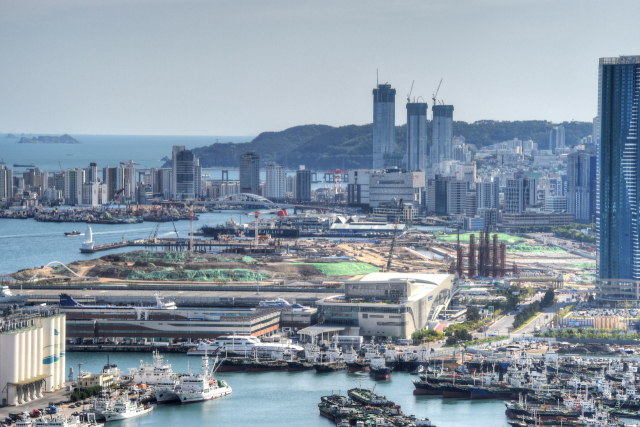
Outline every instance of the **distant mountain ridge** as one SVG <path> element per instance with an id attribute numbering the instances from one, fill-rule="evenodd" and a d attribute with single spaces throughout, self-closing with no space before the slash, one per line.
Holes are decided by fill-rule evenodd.
<path id="1" fill-rule="evenodd" d="M 23 137 L 15 143 L 27 144 L 25 143 L 36 144 L 80 144 L 81 142 L 67 134 L 60 136 L 39 136 L 35 138 L 31 138 Z"/>
<path id="2" fill-rule="evenodd" d="M 240 155 L 250 150 L 260 154 L 262 167 L 272 161 L 296 170 L 299 164 L 314 170 L 371 168 L 372 162 L 372 124 L 335 127 L 324 125 L 309 125 L 297 126 L 278 132 L 263 132 L 250 142 L 242 143 L 219 143 L 193 149 L 194 156 L 199 157 L 201 167 L 238 167 Z M 550 130 L 554 126 L 561 125 L 565 127 L 566 146 L 576 145 L 582 137 L 592 134 L 592 122 L 565 122 L 556 124 L 546 121 L 517 121 L 513 122 L 484 120 L 472 123 L 453 121 L 453 135 L 465 137 L 466 143 L 475 145 L 478 149 L 484 146 L 506 141 L 515 138 L 522 140 L 532 140 L 538 144 L 540 149 L 547 148 Z M 406 125 L 396 126 L 396 153 L 403 153 L 405 148 Z M 431 123 L 428 122 L 428 135 L 431 136 Z M 163 167 L 170 167 L 171 162 L 167 162 Z"/>

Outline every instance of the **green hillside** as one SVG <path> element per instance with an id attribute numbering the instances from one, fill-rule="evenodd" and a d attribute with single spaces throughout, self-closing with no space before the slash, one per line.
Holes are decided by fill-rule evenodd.
<path id="1" fill-rule="evenodd" d="M 261 155 L 261 162 L 263 166 L 272 161 L 294 169 L 300 164 L 314 170 L 362 168 L 370 168 L 372 164 L 372 124 L 335 127 L 324 125 L 311 125 L 297 126 L 278 132 L 263 132 L 252 141 L 244 143 L 220 143 L 194 149 L 194 154 L 200 158 L 200 166 L 238 167 L 240 155 L 248 151 L 254 151 Z M 522 140 L 532 140 L 538 144 L 540 149 L 548 149 L 548 137 L 550 129 L 557 124 L 546 121 L 501 121 L 483 120 L 472 123 L 455 121 L 453 127 L 453 135 L 465 137 L 467 143 L 475 145 L 478 149 L 484 146 L 506 141 L 515 138 Z M 589 122 L 564 122 L 567 147 L 578 143 L 581 138 L 591 134 L 593 125 Z M 396 127 L 396 153 L 402 153 L 405 147 L 406 125 Z M 430 121 L 428 127 L 428 134 L 432 133 Z"/>

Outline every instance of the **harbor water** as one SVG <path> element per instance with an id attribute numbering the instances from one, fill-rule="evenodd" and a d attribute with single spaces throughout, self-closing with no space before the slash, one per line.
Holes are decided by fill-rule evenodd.
<path id="1" fill-rule="evenodd" d="M 508 427 L 504 404 L 501 400 L 490 401 L 486 400 L 474 401 L 466 399 L 443 399 L 439 396 L 413 396 L 414 385 L 410 381 L 419 377 L 403 372 L 395 372 L 389 381 L 372 381 L 368 373 L 348 374 L 344 372 L 317 374 L 313 371 L 291 372 L 275 372 L 253 373 L 229 372 L 215 374 L 216 378 L 225 380 L 233 389 L 233 394 L 216 400 L 188 405 L 158 405 L 150 415 L 119 422 L 118 426 L 124 427 L 143 426 L 155 427 L 194 426 L 210 426 L 311 427 L 333 427 L 333 423 L 319 415 L 317 404 L 322 396 L 334 393 L 346 394 L 347 390 L 354 387 L 375 388 L 376 393 L 384 396 L 400 405 L 404 413 L 428 418 L 438 427 Z M 83 363 L 82 370 L 98 373 L 107 362 L 107 355 L 103 353 L 70 353 L 65 354 L 67 370 L 72 367 L 77 375 L 77 363 Z M 126 374 L 130 368 L 138 368 L 141 360 L 152 364 L 152 353 L 110 354 L 110 363 L 114 363 Z M 187 356 L 183 354 L 166 354 L 165 361 L 172 364 L 174 372 L 200 372 L 201 358 Z"/>

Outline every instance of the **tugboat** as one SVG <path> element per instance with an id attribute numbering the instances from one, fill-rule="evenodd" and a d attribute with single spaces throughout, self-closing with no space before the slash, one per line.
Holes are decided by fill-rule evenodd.
<path id="1" fill-rule="evenodd" d="M 75 230 L 71 231 L 73 232 L 64 232 L 65 236 L 77 236 L 82 234 L 79 231 Z"/>

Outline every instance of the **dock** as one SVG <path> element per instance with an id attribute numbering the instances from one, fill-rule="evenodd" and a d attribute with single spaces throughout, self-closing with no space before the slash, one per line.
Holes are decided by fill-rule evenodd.
<path id="1" fill-rule="evenodd" d="M 124 241 L 126 242 L 119 242 L 100 245 L 93 246 L 90 248 L 81 247 L 80 250 L 81 253 L 92 253 L 118 248 L 129 246 L 129 241 Z"/>

